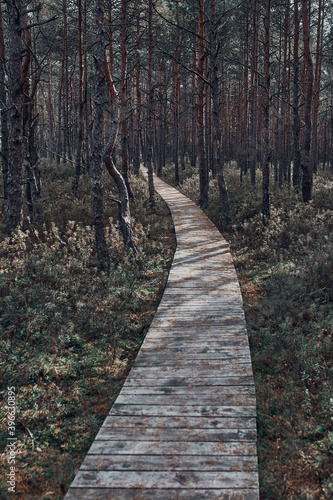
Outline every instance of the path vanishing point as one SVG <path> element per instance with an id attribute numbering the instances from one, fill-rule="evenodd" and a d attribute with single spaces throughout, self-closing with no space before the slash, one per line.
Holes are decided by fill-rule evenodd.
<path id="1" fill-rule="evenodd" d="M 257 500 L 259 495 L 256 438 L 256 400 L 248 339 L 239 284 L 228 245 L 211 221 L 192 201 L 155 176 L 155 188 L 167 203 L 172 213 L 177 239 L 177 247 L 164 294 L 136 360 L 119 395 L 96 437 L 66 496 L 66 500 L 82 499 L 135 500 L 165 500 L 238 499 Z M 143 176 L 147 177 L 146 170 L 142 169 Z"/>

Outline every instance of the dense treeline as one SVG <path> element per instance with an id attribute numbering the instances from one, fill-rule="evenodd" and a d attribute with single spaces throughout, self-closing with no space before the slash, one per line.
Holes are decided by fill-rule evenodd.
<path id="1" fill-rule="evenodd" d="M 4 195 L 8 200 L 8 231 L 22 224 L 23 184 L 28 211 L 37 216 L 35 202 L 41 190 L 38 160 L 46 156 L 58 163 L 67 161 L 73 164 L 73 192 L 77 194 L 82 176 L 89 175 L 92 166 L 97 133 L 102 149 L 119 132 L 120 138 L 109 157 L 114 159 L 119 155 L 119 168 L 131 199 L 130 172 L 137 173 L 141 159 L 160 175 L 167 161 L 173 161 L 176 185 L 186 164 L 200 165 L 200 202 L 203 207 L 208 204 L 209 172 L 218 179 L 221 209 L 228 224 L 230 208 L 227 188 L 224 178 L 224 166 L 232 160 L 237 162 L 241 182 L 247 175 L 254 186 L 258 169 L 263 171 L 263 214 L 269 217 L 269 184 L 271 179 L 281 187 L 285 182 L 302 192 L 305 203 L 311 199 L 313 176 L 319 167 L 332 169 L 333 132 L 332 37 L 330 0 L 312 2 L 308 0 L 252 2 L 182 1 L 122 1 L 102 0 L 97 2 L 58 0 L 45 2 L 8 0 L 2 3 L 2 22 L 0 28 L 0 69 L 2 112 L 2 155 Z M 96 76 L 105 80 L 110 92 L 109 98 L 103 81 L 96 103 Z M 100 12 L 101 32 L 96 25 L 96 7 Z M 98 104 L 102 109 L 98 124 L 96 117 Z M 100 59 L 98 69 L 95 61 L 104 54 L 104 68 Z M 99 205 L 98 211 L 102 211 L 102 190 Z M 153 204 L 153 190 L 151 185 L 150 196 Z M 113 164 L 111 175 L 116 176 Z M 97 57 L 98 42 L 101 53 Z"/>

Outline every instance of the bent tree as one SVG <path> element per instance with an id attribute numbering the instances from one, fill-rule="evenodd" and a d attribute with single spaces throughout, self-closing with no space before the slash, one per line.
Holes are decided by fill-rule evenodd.
<path id="1" fill-rule="evenodd" d="M 137 249 L 132 233 L 128 191 L 124 179 L 115 166 L 111 155 L 118 134 L 119 124 L 119 110 L 116 93 L 113 81 L 108 65 L 106 57 L 106 46 L 104 24 L 104 0 L 96 0 L 96 28 L 97 40 L 95 52 L 95 68 L 96 76 L 94 106 L 94 119 L 92 153 L 93 161 L 93 200 L 95 235 L 97 253 L 100 263 L 102 269 L 108 269 L 109 265 L 109 259 L 105 237 L 105 226 L 103 206 L 102 161 L 103 160 L 108 171 L 117 185 L 119 196 L 119 200 L 115 200 L 118 204 L 120 225 L 126 247 L 132 249 L 135 254 Z M 103 130 L 104 120 L 103 105 L 106 87 L 106 83 L 109 90 L 110 98 L 111 121 L 110 134 L 107 144 L 104 147 L 103 140 Z"/>

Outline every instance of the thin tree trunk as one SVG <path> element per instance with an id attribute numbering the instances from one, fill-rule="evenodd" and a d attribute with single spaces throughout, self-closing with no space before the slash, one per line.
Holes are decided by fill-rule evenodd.
<path id="1" fill-rule="evenodd" d="M 200 190 L 199 203 L 201 207 L 208 207 L 208 185 L 207 170 L 204 139 L 204 79 L 203 81 L 204 73 L 204 30 L 205 17 L 204 12 L 204 0 L 198 0 L 199 4 L 198 19 L 199 45 L 198 50 L 198 141 L 199 163 L 199 174 Z"/>
<path id="2" fill-rule="evenodd" d="M 121 134 L 122 167 L 122 177 L 124 178 L 127 188 L 128 194 L 130 199 L 133 200 L 134 196 L 129 179 L 128 156 L 128 124 L 127 95 L 127 45 L 126 38 L 127 32 L 126 28 L 127 18 L 127 0 L 121 0 L 121 71 L 120 94 L 120 112 Z"/>
<path id="3" fill-rule="evenodd" d="M 153 97 L 153 86 L 152 82 L 153 64 L 153 42 L 152 19 L 152 0 L 149 0 L 148 7 L 148 34 L 149 40 L 148 63 L 148 98 L 147 121 L 147 160 L 148 178 L 149 198 L 151 207 L 155 205 L 154 195 L 153 166 L 152 165 L 152 119 Z"/>
<path id="4" fill-rule="evenodd" d="M 104 123 L 103 112 L 103 107 L 105 83 L 104 66 L 105 46 L 104 27 L 103 23 L 104 13 L 104 0 L 96 0 L 96 27 L 97 41 L 95 49 L 95 70 L 96 76 L 94 102 L 94 122 L 92 136 L 92 170 L 93 178 L 92 195 L 94 218 L 95 238 L 97 255 L 99 260 L 101 269 L 107 271 L 109 268 L 109 258 L 105 235 L 105 223 L 103 203 L 102 161 L 103 139 L 103 127 Z"/>
<path id="5" fill-rule="evenodd" d="M 310 44 L 310 12 L 311 4 L 310 0 L 301 0 L 302 8 L 303 32 L 304 56 L 306 67 L 305 107 L 304 112 L 304 140 L 301 155 L 301 164 L 303 173 L 302 188 L 303 201 L 306 202 L 310 201 L 312 196 L 313 172 L 310 153 L 311 151 L 311 135 L 312 131 L 311 110 L 313 94 L 313 65 Z"/>
<path id="6" fill-rule="evenodd" d="M 269 189 L 270 173 L 270 158 L 271 154 L 270 150 L 269 127 L 270 92 L 270 16 L 271 0 L 266 0 L 266 9 L 264 21 L 265 38 L 264 45 L 264 76 L 262 101 L 263 105 L 263 172 L 262 195 L 262 212 L 264 220 L 270 216 L 270 193 Z"/>
<path id="7" fill-rule="evenodd" d="M 22 77 L 22 32 L 21 19 L 22 5 L 21 0 L 7 0 L 9 24 L 8 76 L 8 129 L 9 133 L 8 142 L 8 166 L 7 189 L 7 231 L 9 234 L 17 227 L 21 227 L 23 222 L 23 130 L 23 100 Z"/>
<path id="8" fill-rule="evenodd" d="M 251 62 L 251 67 L 250 110 L 250 129 L 249 152 L 249 163 L 251 178 L 251 184 L 255 186 L 256 178 L 257 150 L 258 111 L 258 68 L 259 46 L 258 40 L 259 34 L 259 15 L 260 9 L 259 4 L 259 0 L 254 0 L 253 21 L 252 47 Z"/>
<path id="9" fill-rule="evenodd" d="M 215 160 L 221 210 L 227 226 L 231 223 L 231 211 L 229 197 L 226 183 L 224 175 L 224 168 L 222 154 L 222 137 L 220 104 L 219 99 L 219 87 L 217 61 L 217 28 L 218 28 L 216 20 L 216 0 L 211 0 L 210 5 L 211 11 L 210 44 L 210 61 L 211 83 L 213 107 L 212 111 L 213 117 L 213 135 Z"/>
<path id="10" fill-rule="evenodd" d="M 136 58 L 135 79 L 136 101 L 135 119 L 134 136 L 134 153 L 133 166 L 134 174 L 137 175 L 139 174 L 140 160 L 140 133 L 141 111 L 141 105 L 140 74 L 140 51 L 139 53 L 140 45 L 140 16 L 141 0 L 137 0 L 137 15 L 136 38 Z"/>
<path id="11" fill-rule="evenodd" d="M 81 171 L 82 152 L 83 138 L 83 55 L 82 14 L 82 0 L 78 0 L 78 35 L 79 69 L 79 78 L 78 101 L 78 130 L 77 145 L 75 163 L 75 174 L 74 179 L 72 185 L 72 189 L 75 194 L 78 188 Z"/>
<path id="12" fill-rule="evenodd" d="M 300 190 L 301 175 L 301 165 L 300 142 L 300 125 L 299 102 L 299 8 L 298 10 L 299 0 L 294 0 L 294 40 L 293 63 L 293 185 L 297 192 Z"/>
<path id="13" fill-rule="evenodd" d="M 316 47 L 316 59 L 314 77 L 314 91 L 312 115 L 312 150 L 311 155 L 313 170 L 316 174 L 318 165 L 318 118 L 320 103 L 320 95 L 321 73 L 322 59 L 323 37 L 323 22 L 324 18 L 323 11 L 323 0 L 319 0 L 318 9 L 317 34 Z"/>
<path id="14" fill-rule="evenodd" d="M 2 2 L 0 1 L 0 97 L 1 119 L 1 158 L 3 178 L 3 195 L 6 200 L 7 198 L 7 188 L 8 166 L 8 130 L 7 107 L 7 94 L 5 82 L 6 69 L 5 64 L 6 64 L 5 51 L 5 45 L 3 27 Z"/>

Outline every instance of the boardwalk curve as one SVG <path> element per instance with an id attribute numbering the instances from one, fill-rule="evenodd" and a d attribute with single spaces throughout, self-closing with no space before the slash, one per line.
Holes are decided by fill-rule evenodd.
<path id="1" fill-rule="evenodd" d="M 163 297 L 132 369 L 119 395 L 96 437 L 67 494 L 65 499 L 160 500 L 242 499 L 255 500 L 259 498 L 256 443 L 256 404 L 251 362 L 240 288 L 228 245 L 214 225 L 195 204 L 176 190 L 155 177 L 155 188 L 169 205 L 176 230 L 177 248 Z"/>

